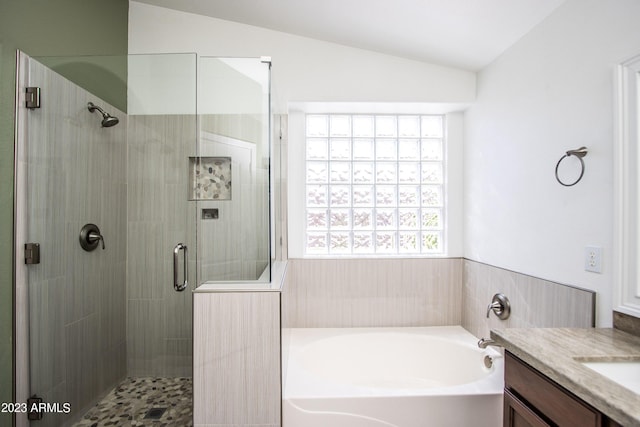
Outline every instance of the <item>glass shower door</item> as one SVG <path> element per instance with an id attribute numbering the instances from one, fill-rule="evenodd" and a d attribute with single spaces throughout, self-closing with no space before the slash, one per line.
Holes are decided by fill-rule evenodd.
<path id="1" fill-rule="evenodd" d="M 192 199 L 200 202 L 198 208 L 198 284 L 218 282 L 270 282 L 270 246 L 270 60 L 266 58 L 235 58 L 201 57 L 199 63 L 198 102 L 199 126 L 199 158 L 193 160 L 190 170 L 192 174 Z"/>
<path id="2" fill-rule="evenodd" d="M 138 55 L 113 60 L 127 63 L 128 81 L 119 80 L 119 88 L 106 88 L 107 94 L 124 91 L 126 95 L 119 108 L 57 73 L 43 63 L 62 71 L 70 68 L 96 76 L 107 58 L 25 58 L 21 94 L 27 86 L 40 88 L 40 107 L 19 110 L 25 142 L 17 169 L 18 179 L 24 182 L 20 197 L 24 197 L 18 216 L 23 222 L 24 242 L 39 248 L 39 260 L 25 267 L 28 292 L 28 392 L 56 409 L 41 414 L 40 426 L 60 426 L 76 420 L 125 378 L 137 386 L 150 383 L 144 400 L 134 399 L 124 405 L 133 417 L 143 417 L 154 393 L 166 398 L 155 382 L 179 378 L 181 386 L 190 382 L 192 371 L 192 307 L 190 287 L 182 293 L 173 290 L 173 249 L 180 242 L 189 248 L 189 258 L 178 266 L 181 276 L 187 269 L 190 277 L 196 277 L 197 202 L 188 201 L 188 157 L 197 156 L 196 57 L 192 54 Z"/>
<path id="3" fill-rule="evenodd" d="M 68 80 L 33 58 L 23 57 L 21 63 L 21 92 L 26 94 L 29 103 L 18 107 L 19 122 L 24 123 L 21 153 L 17 166 L 18 179 L 23 185 L 18 196 L 24 209 L 18 216 L 22 224 L 25 248 L 25 267 L 28 293 L 29 393 L 47 404 L 46 410 L 29 414 L 43 426 L 57 426 L 81 415 L 103 393 L 126 375 L 126 307 L 124 303 L 126 291 L 126 233 L 124 228 L 126 215 L 126 113 Z"/>
<path id="4" fill-rule="evenodd" d="M 129 377 L 190 377 L 192 373 L 192 294 L 196 276 L 197 238 L 197 202 L 189 201 L 189 159 L 197 155 L 196 73 L 197 61 L 195 54 L 155 54 L 151 55 L 130 55 L 128 63 L 128 155 L 127 178 L 128 191 L 127 206 L 127 368 Z M 188 277 L 187 286 L 180 293 L 175 290 L 175 277 L 181 286 Z M 174 252 L 179 244 L 188 249 L 181 249 L 174 260 Z"/>

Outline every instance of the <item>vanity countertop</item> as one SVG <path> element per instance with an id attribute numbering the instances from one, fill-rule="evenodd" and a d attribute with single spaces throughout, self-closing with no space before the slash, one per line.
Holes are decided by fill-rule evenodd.
<path id="1" fill-rule="evenodd" d="M 601 328 L 582 329 L 568 328 L 537 328 L 527 329 L 514 328 L 491 330 L 491 338 L 510 352 L 612 419 L 625 426 L 640 425 L 640 396 L 632 391 L 586 367 L 580 362 L 592 360 L 604 361 L 625 359 L 640 360 L 640 338 L 617 329 Z"/>

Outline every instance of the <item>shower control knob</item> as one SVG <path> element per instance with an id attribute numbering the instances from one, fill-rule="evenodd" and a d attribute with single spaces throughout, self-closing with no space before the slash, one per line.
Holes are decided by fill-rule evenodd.
<path id="1" fill-rule="evenodd" d="M 102 248 L 104 251 L 105 247 L 104 238 L 101 233 L 99 228 L 94 224 L 89 223 L 83 226 L 80 232 L 79 239 L 80 245 L 84 250 L 89 252 L 95 250 L 98 246 L 100 242 L 102 244 Z"/>

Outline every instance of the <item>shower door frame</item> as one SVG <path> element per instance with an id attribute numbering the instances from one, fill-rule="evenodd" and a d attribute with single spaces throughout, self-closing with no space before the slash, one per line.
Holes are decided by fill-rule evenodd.
<path id="1" fill-rule="evenodd" d="M 23 89 L 28 81 L 28 56 L 22 52 L 18 50 L 16 56 L 16 74 L 14 152 L 14 237 L 13 245 L 14 285 L 14 377 L 15 389 L 14 394 L 15 402 L 26 402 L 30 395 L 29 370 L 29 324 L 28 273 L 26 264 L 18 262 L 19 254 L 23 252 L 24 248 L 18 245 L 26 240 L 25 218 L 19 216 L 19 212 L 26 212 L 26 203 L 25 190 L 27 185 L 25 172 L 23 167 L 19 167 L 20 159 L 24 159 L 27 135 L 27 124 L 25 118 L 24 106 L 26 101 L 26 93 Z M 15 412 L 14 416 L 15 426 L 20 427 L 29 427 L 29 421 L 25 412 Z"/>

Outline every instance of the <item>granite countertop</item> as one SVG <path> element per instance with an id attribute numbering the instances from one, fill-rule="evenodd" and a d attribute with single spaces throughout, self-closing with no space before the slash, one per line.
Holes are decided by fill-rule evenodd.
<path id="1" fill-rule="evenodd" d="M 623 359 L 640 360 L 640 338 L 617 329 L 598 328 L 586 329 L 560 328 L 540 328 L 524 329 L 514 328 L 491 331 L 491 338 L 507 350 L 615 421 L 623 425 L 640 425 L 640 395 L 603 376 L 581 364 L 587 361 L 617 361 Z"/>

